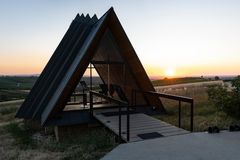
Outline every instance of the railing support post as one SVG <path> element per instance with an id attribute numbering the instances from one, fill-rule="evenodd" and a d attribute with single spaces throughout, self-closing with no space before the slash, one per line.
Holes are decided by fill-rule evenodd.
<path id="1" fill-rule="evenodd" d="M 119 105 L 119 143 L 121 143 L 121 105 Z"/>
<path id="2" fill-rule="evenodd" d="M 179 101 L 179 120 L 178 124 L 180 128 L 181 126 L 181 102 L 186 102 L 191 104 L 190 113 L 190 131 L 193 132 L 194 128 L 194 109 L 193 104 L 194 106 L 194 100 L 192 98 L 180 96 L 172 95 L 171 94 L 159 93 L 150 91 L 148 92 L 143 92 L 145 93 L 155 95 L 159 97 L 175 100 Z"/>
<path id="3" fill-rule="evenodd" d="M 179 99 L 179 110 L 178 121 L 178 125 L 180 129 L 181 127 L 181 101 Z"/>
<path id="4" fill-rule="evenodd" d="M 129 117 L 130 119 L 129 114 L 129 105 L 127 105 L 127 140 L 129 143 L 130 137 L 130 122 Z"/>
<path id="5" fill-rule="evenodd" d="M 194 113 L 193 109 L 194 111 L 193 102 L 192 100 L 191 105 L 191 114 L 190 118 L 191 116 L 190 123 L 190 129 L 192 133 L 193 131 L 193 123 L 194 119 L 193 121 L 194 115 Z"/>
<path id="6" fill-rule="evenodd" d="M 93 118 L 93 94 L 90 90 L 90 97 L 89 95 L 90 101 L 90 114 Z"/>

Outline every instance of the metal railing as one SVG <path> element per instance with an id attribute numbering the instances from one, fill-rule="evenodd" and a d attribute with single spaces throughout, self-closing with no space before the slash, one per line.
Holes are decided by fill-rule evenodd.
<path id="1" fill-rule="evenodd" d="M 178 107 L 178 125 L 180 129 L 181 127 L 181 102 L 191 103 L 190 104 L 190 131 L 193 132 L 194 114 L 194 108 L 193 106 L 194 102 L 193 98 L 181 96 L 169 94 L 161 93 L 150 91 L 145 91 L 133 90 L 133 93 L 132 93 L 134 97 L 134 99 L 133 99 L 136 106 L 136 94 L 139 92 L 140 93 L 152 95 L 164 98 L 175 100 L 179 102 Z"/>
<path id="2" fill-rule="evenodd" d="M 85 108 L 85 105 L 87 105 L 87 94 L 85 93 L 73 93 L 70 98 L 69 102 L 67 102 L 67 106 L 68 105 L 83 104 Z M 77 97 L 82 97 L 82 101 L 77 101 Z M 73 96 L 73 100 L 72 102 L 72 98 Z"/>
<path id="3" fill-rule="evenodd" d="M 122 126 L 121 122 L 122 116 L 122 107 L 126 107 L 127 111 L 126 113 L 127 113 L 127 141 L 129 141 L 130 137 L 130 125 L 129 108 L 129 104 L 126 102 L 121 100 L 115 99 L 109 96 L 99 93 L 95 91 L 89 91 L 90 95 L 90 114 L 93 118 L 93 96 L 97 96 L 98 97 L 103 98 L 108 101 L 119 105 L 118 107 L 119 127 L 119 142 L 121 142 L 121 138 L 122 130 L 121 126 Z"/>

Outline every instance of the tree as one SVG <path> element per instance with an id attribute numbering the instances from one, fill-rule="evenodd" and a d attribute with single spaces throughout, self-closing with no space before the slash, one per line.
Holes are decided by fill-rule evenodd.
<path id="1" fill-rule="evenodd" d="M 208 88 L 208 94 L 210 102 L 211 102 L 216 106 L 219 111 L 222 111 L 226 113 L 231 116 L 235 117 L 240 118 L 240 76 L 237 76 L 232 82 L 232 86 L 235 88 L 231 91 L 233 92 L 227 92 L 227 89 L 223 86 L 219 85 L 211 86 Z"/>
<path id="2" fill-rule="evenodd" d="M 237 76 L 237 77 L 233 79 L 232 84 L 232 86 L 234 87 L 234 91 L 233 89 L 234 93 L 237 93 L 235 94 L 240 95 L 240 76 Z"/>
<path id="3" fill-rule="evenodd" d="M 237 76 L 232 82 L 232 86 L 234 87 L 232 97 L 232 103 L 231 105 L 233 106 L 231 106 L 236 115 L 235 116 L 239 117 L 240 115 L 240 76 Z"/>
<path id="4" fill-rule="evenodd" d="M 221 79 L 217 76 L 215 76 L 214 78 L 215 80 L 219 80 Z"/>
<path id="5" fill-rule="evenodd" d="M 227 89 L 224 87 L 220 85 L 212 85 L 214 86 L 209 86 L 208 91 L 207 90 L 208 94 L 209 100 L 216 106 L 219 111 L 223 111 L 227 106 L 229 99 L 230 98 L 227 92 Z"/>

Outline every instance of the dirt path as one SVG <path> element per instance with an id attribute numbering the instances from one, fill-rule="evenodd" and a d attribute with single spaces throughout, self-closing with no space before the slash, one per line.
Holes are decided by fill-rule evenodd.
<path id="1" fill-rule="evenodd" d="M 21 100 L 16 100 L 8 101 L 0 102 L 0 105 L 6 105 L 11 104 L 20 103 L 24 101 L 24 99 L 19 99 Z"/>

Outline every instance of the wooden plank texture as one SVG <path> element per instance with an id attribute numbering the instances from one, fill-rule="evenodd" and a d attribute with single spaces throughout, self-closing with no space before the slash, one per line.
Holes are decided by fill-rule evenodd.
<path id="1" fill-rule="evenodd" d="M 134 114 L 130 114 L 130 142 L 139 141 L 144 140 L 137 135 L 142 134 L 156 132 L 160 134 L 164 137 L 177 135 L 190 133 L 190 132 L 167 123 L 152 117 L 142 113 L 132 113 Z M 117 110 L 115 109 L 103 109 L 101 110 L 95 110 L 93 114 L 96 119 L 98 120 L 116 134 L 118 135 L 119 131 L 119 119 L 118 115 L 108 116 L 104 116 L 104 113 L 111 112 L 117 112 Z M 121 118 L 121 127 L 122 133 L 121 138 L 125 141 L 127 141 L 127 127 L 126 115 L 122 115 Z"/>

